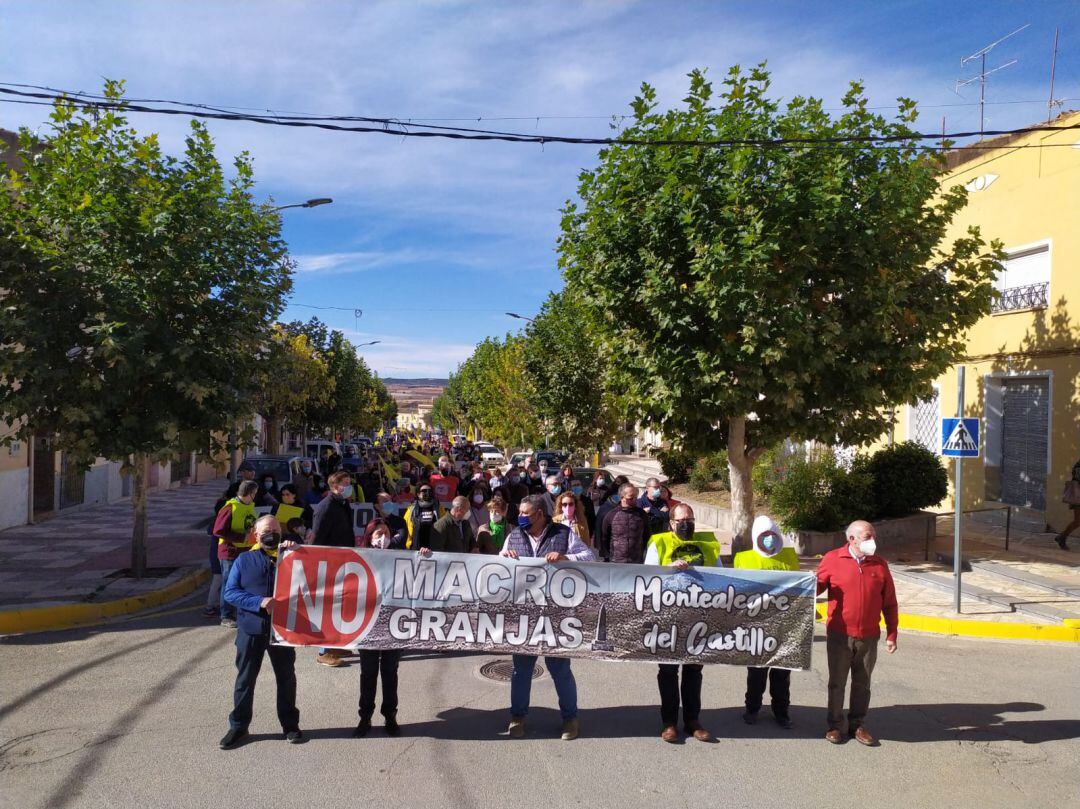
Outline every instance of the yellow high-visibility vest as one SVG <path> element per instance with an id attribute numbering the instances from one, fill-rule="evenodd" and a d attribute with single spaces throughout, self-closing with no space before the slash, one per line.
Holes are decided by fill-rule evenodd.
<path id="1" fill-rule="evenodd" d="M 226 502 L 226 506 L 232 508 L 230 528 L 234 533 L 243 534 L 245 538 L 242 542 L 235 542 L 218 536 L 219 544 L 229 544 L 238 548 L 249 548 L 255 541 L 249 536 L 257 517 L 254 504 L 245 504 L 236 497 Z"/>

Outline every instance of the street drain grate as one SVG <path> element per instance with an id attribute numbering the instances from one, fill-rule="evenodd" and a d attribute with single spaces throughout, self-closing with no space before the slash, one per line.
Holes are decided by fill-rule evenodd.
<path id="1" fill-rule="evenodd" d="M 502 682 L 510 682 L 513 670 L 513 664 L 512 660 L 496 660 L 485 664 L 479 668 L 481 676 L 491 680 Z M 533 673 L 533 679 L 541 677 L 544 673 L 544 669 L 540 664 L 536 664 Z"/>

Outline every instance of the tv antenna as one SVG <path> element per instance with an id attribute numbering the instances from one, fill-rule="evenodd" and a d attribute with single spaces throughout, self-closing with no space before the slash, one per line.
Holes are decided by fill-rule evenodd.
<path id="1" fill-rule="evenodd" d="M 966 80 L 957 79 L 954 91 L 959 95 L 959 88 L 972 84 L 977 81 L 980 83 L 980 133 L 985 130 L 985 97 L 987 80 L 988 76 L 1016 64 L 1018 60 L 1014 59 L 988 71 L 986 67 L 986 58 L 988 53 L 1001 43 L 1029 27 L 1030 22 L 970 55 L 961 59 L 960 64 L 962 68 L 976 60 L 980 60 L 980 71 L 978 75 Z"/>
<path id="2" fill-rule="evenodd" d="M 1064 101 L 1059 99 L 1054 99 L 1054 91 L 1059 37 L 1060 29 L 1056 28 L 1055 33 L 1050 79 L 1050 90 L 1048 102 L 1048 124 L 1053 118 L 1054 112 L 1054 108 L 1063 106 Z"/>

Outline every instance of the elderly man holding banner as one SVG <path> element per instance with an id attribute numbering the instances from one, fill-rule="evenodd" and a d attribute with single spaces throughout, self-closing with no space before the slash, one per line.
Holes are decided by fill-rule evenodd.
<path id="1" fill-rule="evenodd" d="M 568 560 L 583 562 L 594 561 L 592 552 L 567 526 L 551 522 L 543 511 L 541 495 L 530 495 L 521 501 L 517 519 L 518 527 L 509 534 L 499 555 L 510 558 L 543 558 L 550 563 Z M 578 737 L 580 728 L 577 716 L 577 697 L 576 684 L 568 658 L 546 656 L 545 660 L 556 689 L 562 718 L 561 739 L 569 741 Z M 537 655 L 514 654 L 511 687 L 511 719 L 508 730 L 510 737 L 521 738 L 525 733 L 525 718 L 528 712 L 533 674 Z"/>
<path id="2" fill-rule="evenodd" d="M 699 720 L 701 707 L 702 665 L 689 663 L 679 664 L 661 663 L 657 676 L 661 702 L 662 740 L 674 744 L 680 739 L 677 727 L 681 699 L 684 727 L 687 733 L 699 741 L 710 742 L 715 740 L 711 733 L 702 726 Z M 720 547 L 714 533 L 705 531 L 697 532 L 692 507 L 682 502 L 671 511 L 670 530 L 652 536 L 644 559 L 646 565 L 670 565 L 678 570 L 685 570 L 691 566 L 718 567 Z M 680 668 L 682 673 L 681 688 L 679 683 Z"/>

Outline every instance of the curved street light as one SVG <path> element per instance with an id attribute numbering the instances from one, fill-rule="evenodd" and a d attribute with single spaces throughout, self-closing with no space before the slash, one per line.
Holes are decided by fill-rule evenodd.
<path id="1" fill-rule="evenodd" d="M 534 319 L 527 317 L 521 315 L 516 313 L 510 312 L 506 312 L 505 314 L 513 318 L 523 320 L 531 323 L 534 322 Z"/>
<path id="2" fill-rule="evenodd" d="M 381 343 L 381 340 L 375 340 L 370 342 L 359 344 L 354 347 L 358 348 L 362 347 L 369 346 Z"/>
<path id="3" fill-rule="evenodd" d="M 279 211 L 290 208 L 310 208 L 322 205 L 331 204 L 334 200 L 331 198 L 314 198 L 301 203 L 290 204 L 281 206 L 275 206 L 274 210 Z"/>

